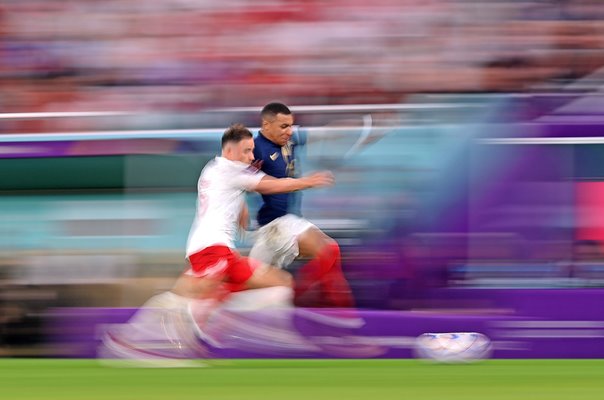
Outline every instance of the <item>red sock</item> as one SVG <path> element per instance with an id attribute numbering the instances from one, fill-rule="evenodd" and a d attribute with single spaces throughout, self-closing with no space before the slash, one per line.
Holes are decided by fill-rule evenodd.
<path id="1" fill-rule="evenodd" d="M 350 289 L 341 268 L 341 261 L 340 250 L 338 244 L 334 242 L 325 246 L 316 257 L 303 266 L 298 273 L 295 290 L 295 297 L 298 298 L 302 296 L 314 285 L 318 284 L 321 294 L 322 306 L 335 307 L 352 307 L 354 304 Z"/>

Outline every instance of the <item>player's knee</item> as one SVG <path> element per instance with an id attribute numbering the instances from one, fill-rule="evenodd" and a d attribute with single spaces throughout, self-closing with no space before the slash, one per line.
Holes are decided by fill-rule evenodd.
<path id="1" fill-rule="evenodd" d="M 270 268 L 266 273 L 266 282 L 268 286 L 273 287 L 280 287 L 293 288 L 294 284 L 293 278 L 291 274 L 283 270 L 276 268 Z"/>
<path id="2" fill-rule="evenodd" d="M 324 243 L 319 253 L 324 257 L 330 260 L 334 260 L 334 261 L 340 258 L 341 256 L 340 248 L 338 244 L 335 240 L 329 240 Z"/>
<path id="3" fill-rule="evenodd" d="M 247 311 L 258 310 L 273 307 L 290 307 L 293 303 L 293 298 L 294 294 L 292 288 L 281 286 L 275 286 L 266 288 L 252 289 L 232 294 L 223 304 L 222 307 L 228 310 Z"/>
<path id="4" fill-rule="evenodd" d="M 326 252 L 324 251 L 332 252 L 336 251 L 339 255 L 339 247 L 336 241 L 317 228 L 311 228 L 298 237 L 298 244 L 301 255 L 313 258 L 320 256 Z"/>
<path id="5" fill-rule="evenodd" d="M 281 284 L 277 286 L 281 287 L 291 289 L 294 287 L 294 280 L 291 274 L 287 273 L 285 273 L 280 277 L 281 281 Z"/>
<path id="6" fill-rule="evenodd" d="M 182 297 L 191 298 L 202 298 L 211 297 L 220 285 L 220 280 L 215 280 L 199 278 L 182 274 L 177 280 L 171 290 L 175 294 Z"/>
<path id="7" fill-rule="evenodd" d="M 292 287 L 281 286 L 277 286 L 272 288 L 268 294 L 269 299 L 269 304 L 276 306 L 284 306 L 291 305 L 293 302 L 294 293 Z"/>
<path id="8" fill-rule="evenodd" d="M 323 251 L 325 251 L 331 256 L 335 258 L 341 256 L 340 247 L 338 243 L 334 240 L 330 238 L 328 241 L 326 241 L 323 247 Z"/>

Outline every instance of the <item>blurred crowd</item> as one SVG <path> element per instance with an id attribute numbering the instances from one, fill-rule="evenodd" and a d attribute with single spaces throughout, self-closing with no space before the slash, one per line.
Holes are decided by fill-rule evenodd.
<path id="1" fill-rule="evenodd" d="M 531 0 L 478 2 L 463 0 L 262 0 L 165 0 L 149 2 L 130 0 L 62 0 L 7 0 L 0 3 L 0 112 L 115 111 L 185 113 L 218 107 L 257 106 L 275 98 L 291 104 L 342 104 L 403 103 L 409 95 L 417 93 L 517 92 L 556 88 L 594 72 L 604 64 L 604 8 L 599 0 Z M 2 120 L 0 128 L 4 133 L 97 128 L 95 118 L 79 123 L 57 119 L 35 120 Z"/>

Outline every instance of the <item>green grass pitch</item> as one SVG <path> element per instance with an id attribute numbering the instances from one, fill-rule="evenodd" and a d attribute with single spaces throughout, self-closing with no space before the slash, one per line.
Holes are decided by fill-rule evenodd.
<path id="1" fill-rule="evenodd" d="M 416 360 L 216 360 L 202 368 L 114 368 L 101 365 L 97 360 L 53 359 L 0 359 L 0 399 L 38 399 L 42 400 L 97 399 L 185 400 L 189 399 L 278 400 L 300 399 L 309 400 L 328 399 L 332 400 L 437 399 L 449 400 L 460 399 L 534 399 L 553 400 L 604 399 L 604 360 L 490 360 L 472 364 L 434 364 Z"/>

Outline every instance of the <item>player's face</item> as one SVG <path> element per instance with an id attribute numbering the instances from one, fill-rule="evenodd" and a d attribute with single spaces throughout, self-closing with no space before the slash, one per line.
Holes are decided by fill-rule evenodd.
<path id="1" fill-rule="evenodd" d="M 263 119 L 262 124 L 262 133 L 267 139 L 280 146 L 286 145 L 293 133 L 293 124 L 294 120 L 293 115 L 276 114 L 278 115 L 272 119 Z"/>
<path id="2" fill-rule="evenodd" d="M 248 138 L 240 141 L 234 148 L 235 152 L 234 156 L 236 160 L 240 161 L 244 163 L 249 164 L 254 160 L 254 156 L 253 152 L 254 148 L 254 143 L 253 138 Z"/>

